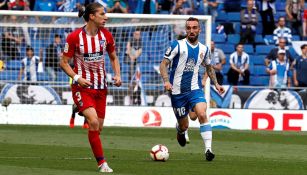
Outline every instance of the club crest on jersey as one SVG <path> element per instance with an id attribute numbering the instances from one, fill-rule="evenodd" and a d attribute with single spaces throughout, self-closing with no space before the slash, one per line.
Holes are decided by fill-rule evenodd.
<path id="1" fill-rule="evenodd" d="M 105 40 L 100 40 L 99 42 L 101 47 L 104 47 L 106 43 Z"/>
<path id="2" fill-rule="evenodd" d="M 184 72 L 193 72 L 194 71 L 195 63 L 194 59 L 192 58 L 188 58 L 188 62 L 187 60 L 184 70 Z"/>

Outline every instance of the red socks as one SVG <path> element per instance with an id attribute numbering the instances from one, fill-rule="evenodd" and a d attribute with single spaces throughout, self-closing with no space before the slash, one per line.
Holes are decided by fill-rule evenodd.
<path id="1" fill-rule="evenodd" d="M 98 164 L 98 166 L 105 162 L 104 158 L 102 145 L 101 142 L 99 135 L 99 131 L 88 131 L 88 137 L 92 150 L 93 153 L 95 157 Z"/>

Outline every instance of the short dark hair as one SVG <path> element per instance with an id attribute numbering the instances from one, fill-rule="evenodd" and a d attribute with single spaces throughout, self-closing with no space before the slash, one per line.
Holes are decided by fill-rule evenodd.
<path id="1" fill-rule="evenodd" d="M 197 21 L 199 24 L 199 19 L 194 17 L 189 17 L 186 21 L 186 25 L 188 21 Z"/>
<path id="2" fill-rule="evenodd" d="M 26 53 L 27 52 L 31 50 L 33 53 L 34 51 L 35 50 L 31 47 L 29 45 L 26 49 Z"/>
<path id="3" fill-rule="evenodd" d="M 302 51 L 306 46 L 307 48 L 307 44 L 302 44 L 304 45 L 301 45 L 300 49 L 301 48 Z"/>
<path id="4" fill-rule="evenodd" d="M 93 2 L 95 3 L 91 3 L 86 6 L 86 8 L 82 8 L 79 10 L 78 17 L 83 17 L 86 22 L 90 21 L 89 20 L 89 15 L 91 14 L 95 14 L 98 8 L 104 7 L 104 6 L 97 2 Z"/>
<path id="5" fill-rule="evenodd" d="M 55 33 L 54 38 L 61 38 L 61 35 L 57 34 L 56 35 Z"/>

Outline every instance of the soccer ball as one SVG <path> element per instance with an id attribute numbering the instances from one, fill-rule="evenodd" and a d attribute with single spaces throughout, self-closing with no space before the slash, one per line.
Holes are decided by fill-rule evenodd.
<path id="1" fill-rule="evenodd" d="M 157 161 L 164 161 L 168 160 L 169 156 L 168 148 L 165 146 L 161 144 L 157 144 L 159 145 L 155 145 L 154 148 L 153 146 L 150 152 L 150 157 L 151 155 L 152 160 Z"/>

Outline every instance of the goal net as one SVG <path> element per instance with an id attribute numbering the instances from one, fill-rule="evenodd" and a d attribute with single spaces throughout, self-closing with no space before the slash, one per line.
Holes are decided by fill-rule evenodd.
<path id="1" fill-rule="evenodd" d="M 77 28 L 82 27 L 85 23 L 82 18 L 77 18 L 77 13 L 41 12 L 11 11 L 0 11 L 0 15 L 3 16 L 0 20 L 1 45 L 0 54 L 0 101 L 7 97 L 11 97 L 13 103 L 30 104 L 73 104 L 70 91 L 69 78 L 59 67 L 59 62 L 65 41 L 68 34 Z M 170 100 L 164 90 L 162 81 L 159 70 L 159 65 L 163 57 L 166 50 L 172 41 L 185 34 L 185 20 L 191 16 L 163 15 L 110 14 L 109 14 L 107 14 L 108 20 L 106 27 L 113 35 L 116 45 L 116 50 L 120 63 L 123 86 L 119 88 L 112 86 L 111 79 L 113 72 L 108 56 L 105 61 L 105 66 L 109 83 L 108 88 L 108 96 L 107 101 L 109 105 L 115 105 L 120 106 L 124 105 L 161 106 L 170 106 Z M 209 45 L 211 37 L 211 18 L 207 16 L 196 16 L 201 22 L 201 27 L 202 31 L 199 37 L 200 42 Z M 24 59 L 32 50 L 35 57 L 31 62 Z M 129 42 L 131 47 L 127 48 Z M 137 40 L 139 34 L 140 41 Z M 135 58 L 135 63 L 131 62 Z"/>

